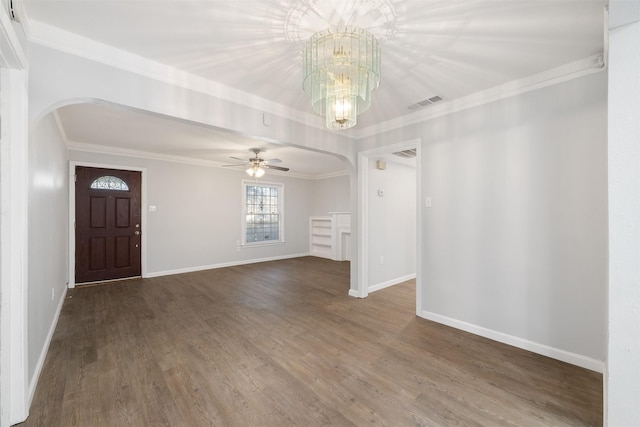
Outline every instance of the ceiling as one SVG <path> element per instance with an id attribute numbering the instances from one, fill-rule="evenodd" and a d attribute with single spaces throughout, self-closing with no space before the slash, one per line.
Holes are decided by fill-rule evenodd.
<path id="1" fill-rule="evenodd" d="M 359 117 L 357 129 L 416 113 L 408 106 L 437 95 L 447 102 L 599 54 L 604 50 L 604 10 L 607 0 L 233 0 L 22 0 L 23 13 L 34 34 L 41 23 L 91 39 L 312 115 L 309 98 L 302 91 L 302 54 L 304 43 L 314 32 L 330 27 L 350 25 L 367 29 L 378 38 L 382 46 L 382 77 L 379 89 L 374 92 L 372 108 Z M 106 112 L 107 106 L 88 105 L 66 107 L 59 112 L 60 121 L 69 140 L 92 144 L 121 145 L 132 149 L 222 161 L 230 155 L 239 155 L 253 146 L 267 143 L 157 116 L 146 116 L 144 126 L 134 124 L 142 113 L 125 110 Z M 314 164 L 319 168 L 327 160 L 325 174 L 335 171 L 335 159 L 322 156 L 300 167 L 318 175 L 323 173 L 311 170 Z M 304 156 L 289 160 L 283 152 L 277 156 L 293 170 Z M 123 133 L 111 120 L 132 128 L 134 133 Z M 211 137 L 222 144 L 215 152 L 207 142 Z"/>
<path id="2" fill-rule="evenodd" d="M 260 158 L 267 160 L 277 158 L 283 161 L 277 165 L 290 168 L 288 175 L 306 178 L 314 178 L 338 175 L 344 173 L 348 166 L 345 161 L 335 156 L 261 140 L 204 125 L 141 111 L 114 107 L 108 104 L 86 103 L 66 106 L 58 109 L 56 113 L 69 149 L 76 149 L 174 160 L 209 165 L 224 165 L 243 164 L 231 157 L 247 159 L 256 156 L 250 149 L 255 148 L 261 149 Z M 280 174 L 272 170 L 270 174 Z"/>

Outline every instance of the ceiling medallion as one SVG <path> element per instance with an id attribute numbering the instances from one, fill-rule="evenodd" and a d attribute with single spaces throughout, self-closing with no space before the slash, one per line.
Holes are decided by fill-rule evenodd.
<path id="1" fill-rule="evenodd" d="M 381 50 L 377 39 L 367 31 L 353 26 L 335 29 L 327 29 L 316 33 L 307 41 L 304 51 L 304 72 L 303 89 L 311 98 L 314 112 L 326 117 L 326 125 L 329 129 L 342 130 L 356 126 L 357 116 L 367 110 L 371 104 L 371 92 L 380 86 Z"/>
<path id="2" fill-rule="evenodd" d="M 284 22 L 284 38 L 301 48 L 313 34 L 327 28 L 341 28 L 350 26 L 365 29 L 373 34 L 381 44 L 395 37 L 397 30 L 397 22 L 398 14 L 393 2 L 398 3 L 398 0 L 352 0 L 348 1 L 340 0 L 296 0 L 288 10 Z"/>

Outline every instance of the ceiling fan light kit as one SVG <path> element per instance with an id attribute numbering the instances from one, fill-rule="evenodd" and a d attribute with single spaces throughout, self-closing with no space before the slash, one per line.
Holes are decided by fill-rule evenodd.
<path id="1" fill-rule="evenodd" d="M 257 148 L 251 148 L 250 151 L 254 153 L 256 157 L 245 159 L 231 156 L 232 159 L 244 162 L 243 164 L 222 165 L 225 167 L 249 167 L 244 171 L 251 177 L 259 178 L 263 176 L 268 168 L 285 172 L 290 170 L 289 168 L 280 166 L 274 166 L 275 162 L 280 164 L 281 160 L 276 158 L 267 160 L 265 160 L 259 157 L 259 153 L 265 151 Z"/>
<path id="2" fill-rule="evenodd" d="M 342 130 L 356 126 L 358 115 L 366 111 L 371 105 L 371 93 L 379 87 L 381 70 L 381 48 L 376 38 L 366 30 L 353 27 L 345 27 L 336 29 L 327 29 L 316 33 L 305 43 L 304 56 L 304 74 L 303 91 L 311 96 L 313 110 L 318 114 L 326 117 L 326 125 L 329 129 Z"/>
<path id="3" fill-rule="evenodd" d="M 249 176 L 258 178 L 262 177 L 265 173 L 265 170 L 258 165 L 257 163 L 246 169 L 246 172 Z"/>

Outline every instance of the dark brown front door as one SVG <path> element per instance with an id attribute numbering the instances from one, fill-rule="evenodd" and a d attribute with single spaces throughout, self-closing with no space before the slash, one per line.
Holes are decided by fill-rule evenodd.
<path id="1" fill-rule="evenodd" d="M 76 284 L 139 276 L 141 276 L 141 172 L 84 167 L 77 166 L 76 171 Z"/>

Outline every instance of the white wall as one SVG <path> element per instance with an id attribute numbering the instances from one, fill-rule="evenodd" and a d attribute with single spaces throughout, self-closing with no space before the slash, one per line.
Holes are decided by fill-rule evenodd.
<path id="1" fill-rule="evenodd" d="M 398 163 L 387 161 L 385 170 L 376 169 L 376 159 L 369 157 L 368 164 L 368 253 L 368 288 L 369 292 L 377 290 L 406 280 L 416 275 L 416 168 Z M 378 195 L 379 190 L 384 191 L 382 196 Z"/>
<path id="2" fill-rule="evenodd" d="M 432 197 L 433 208 L 422 208 L 422 224 L 423 316 L 596 370 L 601 370 L 605 354 L 607 258 L 606 117 L 607 75 L 602 72 L 446 116 L 370 138 L 362 144 L 361 149 L 413 138 L 422 138 L 422 199 Z"/>
<path id="3" fill-rule="evenodd" d="M 68 182 L 66 150 L 52 114 L 43 118 L 32 130 L 29 141 L 28 231 L 28 352 L 29 381 L 33 389 L 43 363 L 46 352 L 66 290 L 67 281 L 68 207 Z"/>
<path id="4" fill-rule="evenodd" d="M 349 175 L 342 175 L 342 176 L 320 179 L 314 181 L 314 206 L 313 210 L 315 216 L 326 216 L 331 212 L 350 212 L 350 179 Z"/>
<path id="5" fill-rule="evenodd" d="M 249 177 L 241 170 L 207 167 L 166 161 L 127 157 L 76 151 L 69 151 L 70 160 L 120 166 L 131 166 L 146 168 L 148 204 L 156 206 L 157 211 L 147 213 L 147 274 L 152 276 L 245 262 L 253 260 L 282 258 L 308 254 L 308 217 L 312 215 L 314 187 L 314 181 L 266 173 L 260 182 L 282 182 L 285 186 L 285 237 L 286 243 L 259 247 L 244 247 L 237 251 L 237 243 L 241 238 L 241 225 L 242 181 Z"/>
<path id="6" fill-rule="evenodd" d="M 609 95 L 609 147 L 608 153 L 609 169 L 609 291 L 608 298 L 609 326 L 607 368 L 605 380 L 605 423 L 610 426 L 640 426 L 640 212 L 640 43 L 640 2 L 611 1 Z"/>

